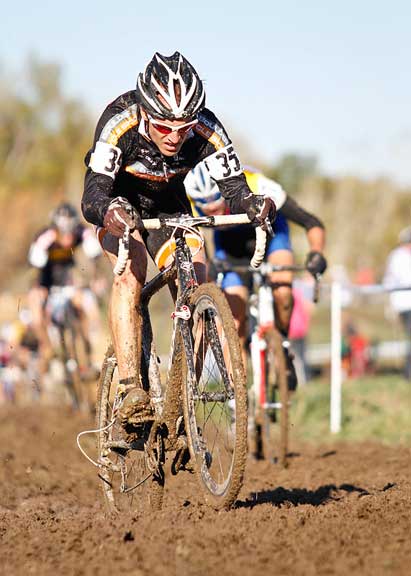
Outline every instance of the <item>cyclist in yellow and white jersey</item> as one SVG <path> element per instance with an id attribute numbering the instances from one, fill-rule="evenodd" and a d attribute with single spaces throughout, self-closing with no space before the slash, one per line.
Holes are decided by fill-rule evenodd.
<path id="1" fill-rule="evenodd" d="M 273 229 L 275 235 L 267 242 L 266 259 L 270 264 L 289 266 L 293 265 L 294 261 L 287 220 L 294 222 L 306 229 L 309 250 L 306 261 L 307 269 L 315 276 L 324 272 L 327 266 L 323 253 L 325 245 L 325 231 L 323 223 L 317 217 L 303 209 L 294 199 L 290 197 L 278 183 L 266 177 L 262 173 L 248 167 L 244 172 L 248 186 L 255 195 L 271 196 L 278 210 Z M 216 183 L 211 177 L 206 164 L 202 161 L 186 176 L 185 183 L 187 194 L 192 204 L 193 211 L 199 215 L 214 215 L 228 213 L 228 207 Z M 293 390 L 298 385 L 289 349 L 288 334 L 293 305 L 292 286 L 292 272 L 277 272 L 272 274 L 271 281 L 274 294 L 275 318 L 277 327 L 284 339 L 284 348 L 287 361 L 289 389 Z M 234 265 L 249 261 L 255 246 L 255 231 L 252 226 L 247 225 L 214 230 L 214 251 L 216 259 L 228 261 Z M 245 346 L 246 339 L 246 304 L 248 296 L 247 282 L 237 272 L 227 272 L 224 276 L 222 285 L 238 325 L 240 338 Z"/>

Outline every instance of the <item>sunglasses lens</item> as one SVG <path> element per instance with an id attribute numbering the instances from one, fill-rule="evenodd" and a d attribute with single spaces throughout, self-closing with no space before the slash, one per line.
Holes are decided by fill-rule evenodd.
<path id="1" fill-rule="evenodd" d="M 157 131 L 163 134 L 169 134 L 172 132 L 172 128 L 166 126 L 161 124 L 155 123 L 157 122 L 152 122 L 152 124 Z"/>
<path id="2" fill-rule="evenodd" d="M 162 123 L 159 123 L 154 120 L 150 119 L 150 121 L 154 128 L 159 132 L 163 134 L 167 135 L 173 132 L 177 132 L 182 135 L 186 134 L 197 122 L 197 120 L 195 120 L 191 122 L 179 129 L 176 127 L 170 127 Z"/>

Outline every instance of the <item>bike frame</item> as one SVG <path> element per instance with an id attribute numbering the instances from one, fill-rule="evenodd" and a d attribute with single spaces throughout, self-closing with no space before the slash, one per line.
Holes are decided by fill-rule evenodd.
<path id="1" fill-rule="evenodd" d="M 249 299 L 248 313 L 253 322 L 251 333 L 250 353 L 252 372 L 252 384 L 251 389 L 257 409 L 251 414 L 250 423 L 254 425 L 257 410 L 281 409 L 281 402 L 269 402 L 266 396 L 266 379 L 267 375 L 266 366 L 267 343 L 263 335 L 269 330 L 275 328 L 275 321 L 274 298 L 269 280 L 269 275 L 274 272 L 288 271 L 293 272 L 301 272 L 306 270 L 304 266 L 292 266 L 274 265 L 264 262 L 257 270 L 247 265 L 233 265 L 222 261 L 217 264 L 222 266 L 220 283 L 221 285 L 223 272 L 230 271 L 252 274 L 252 292 Z M 319 278 L 316 281 L 315 294 L 317 294 Z"/>
<path id="2" fill-rule="evenodd" d="M 187 303 L 192 293 L 198 285 L 190 250 L 186 243 L 184 236 L 178 236 L 176 240 L 175 258 L 174 262 L 146 283 L 143 289 L 141 301 L 143 320 L 143 357 L 147 368 L 148 384 L 152 401 L 155 411 L 155 424 L 150 435 L 154 439 L 159 426 L 166 426 L 166 450 L 178 448 L 179 428 L 181 393 L 181 380 L 175 377 L 182 362 L 182 346 L 187 351 L 191 351 L 191 340 L 187 322 L 191 316 Z M 149 310 L 149 304 L 152 296 L 168 283 L 172 282 L 177 278 L 178 283 L 173 318 L 173 325 L 165 389 L 163 393 L 161 378 L 154 342 Z"/>

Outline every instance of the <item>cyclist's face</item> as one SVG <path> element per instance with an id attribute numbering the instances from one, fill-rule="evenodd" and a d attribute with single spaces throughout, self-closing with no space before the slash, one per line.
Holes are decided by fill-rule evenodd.
<path id="1" fill-rule="evenodd" d="M 211 216 L 222 215 L 226 214 L 227 206 L 223 197 L 215 201 L 204 204 L 201 208 L 206 216 Z"/>
<path id="2" fill-rule="evenodd" d="M 163 121 L 164 120 L 159 121 L 158 128 L 154 119 L 149 118 L 143 109 L 142 114 L 148 125 L 148 133 L 151 139 L 163 155 L 168 156 L 174 156 L 179 152 L 189 133 L 192 127 L 186 126 L 187 122 L 186 120 Z M 169 133 L 163 133 L 164 126 L 167 130 L 167 126 L 174 128 L 183 127 L 181 131 L 177 130 L 172 131 Z"/>

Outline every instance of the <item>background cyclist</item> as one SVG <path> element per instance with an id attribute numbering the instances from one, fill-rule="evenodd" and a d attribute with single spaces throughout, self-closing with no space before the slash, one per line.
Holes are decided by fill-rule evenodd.
<path id="1" fill-rule="evenodd" d="M 324 226 L 318 218 L 305 210 L 293 199 L 289 196 L 279 184 L 253 169 L 248 168 L 243 171 L 250 189 L 257 195 L 266 195 L 272 197 L 279 211 L 274 226 L 274 237 L 268 240 L 266 259 L 270 264 L 289 266 L 294 264 L 287 219 L 305 228 L 310 249 L 306 261 L 307 269 L 314 275 L 321 274 L 326 270 L 327 264 L 323 254 L 325 243 L 325 233 Z M 214 215 L 227 213 L 228 207 L 208 169 L 204 163 L 199 163 L 187 176 L 185 182 L 186 190 L 196 212 L 200 215 Z M 287 366 L 289 388 L 293 390 L 298 386 L 291 355 L 289 351 L 288 333 L 293 306 L 292 283 L 292 272 L 276 272 L 271 275 L 271 282 L 273 287 L 276 325 L 282 335 Z M 233 264 L 245 264 L 253 254 L 255 243 L 255 232 L 251 226 L 246 225 L 214 230 L 214 250 L 216 259 L 228 260 Z M 239 334 L 244 346 L 246 341 L 246 305 L 248 297 L 248 288 L 246 279 L 235 272 L 227 272 L 222 285 L 238 325 Z"/>
<path id="2" fill-rule="evenodd" d="M 120 381 L 126 394 L 120 412 L 120 417 L 125 425 L 133 415 L 150 409 L 148 394 L 142 389 L 139 374 L 139 360 L 141 345 L 141 321 L 139 301 L 147 266 L 147 251 L 154 260 L 171 233 L 167 230 L 152 232 L 143 231 L 140 219 L 191 212 L 190 203 L 186 195 L 183 181 L 186 174 L 201 160 L 205 160 L 212 175 L 219 184 L 221 193 L 226 199 L 233 213 L 247 213 L 252 221 L 258 224 L 275 218 L 275 204 L 270 197 L 257 197 L 252 194 L 245 180 L 237 154 L 223 126 L 212 112 L 205 108 L 205 93 L 202 81 L 194 68 L 178 51 L 169 57 L 155 53 L 143 72 L 138 75 L 136 89 L 122 94 L 107 106 L 98 122 L 93 145 L 86 157 L 87 170 L 82 204 L 83 214 L 88 221 L 100 227 L 99 234 L 103 248 L 114 266 L 117 258 L 118 238 L 122 236 L 127 226 L 134 230 L 130 239 L 130 260 L 122 276 L 114 278 L 110 304 L 110 324 L 118 365 Z M 205 256 L 202 250 L 195 258 L 197 273 L 200 281 L 205 278 Z"/>
<path id="3" fill-rule="evenodd" d="M 52 348 L 48 334 L 49 314 L 46 305 L 50 290 L 55 287 L 75 286 L 73 275 L 75 264 L 74 252 L 81 246 L 87 258 L 93 262 L 101 255 L 102 251 L 92 229 L 81 224 L 78 213 L 71 204 L 64 202 L 57 206 L 52 213 L 50 225 L 39 232 L 30 246 L 28 258 L 30 265 L 38 270 L 38 275 L 28 294 L 28 302 L 32 317 L 32 322 L 39 344 L 40 362 L 39 369 L 41 376 L 47 372 L 49 361 L 52 355 Z M 84 334 L 88 336 L 89 332 L 86 321 L 90 306 L 90 298 L 84 303 L 85 293 L 81 290 L 73 290 L 73 302 L 81 313 L 84 324 Z M 88 368 L 91 368 L 91 345 L 88 349 Z"/>

